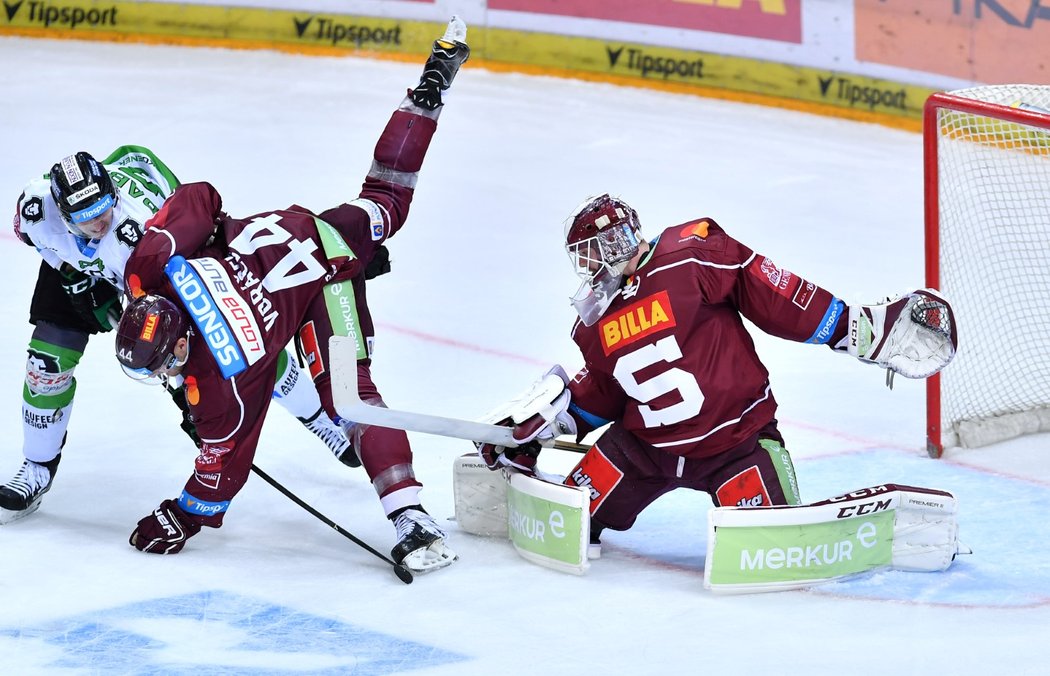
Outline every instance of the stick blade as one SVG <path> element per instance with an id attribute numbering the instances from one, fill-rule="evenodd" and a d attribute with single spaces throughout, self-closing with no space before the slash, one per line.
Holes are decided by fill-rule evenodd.
<path id="1" fill-rule="evenodd" d="M 518 446 L 512 436 L 512 428 L 471 421 L 431 415 L 369 405 L 360 400 L 357 378 L 356 348 L 353 339 L 334 335 L 329 342 L 329 359 L 332 376 L 333 401 L 339 417 L 362 424 L 430 434 L 506 446 Z"/>

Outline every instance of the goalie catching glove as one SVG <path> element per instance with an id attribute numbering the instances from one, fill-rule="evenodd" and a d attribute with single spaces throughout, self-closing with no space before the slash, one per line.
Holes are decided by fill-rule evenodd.
<path id="1" fill-rule="evenodd" d="M 846 348 L 849 354 L 863 361 L 873 363 L 908 378 L 926 378 L 942 370 L 954 357 L 958 343 L 956 324 L 950 304 L 939 292 L 931 289 L 919 289 L 878 305 L 849 306 L 849 330 Z"/>
<path id="2" fill-rule="evenodd" d="M 568 411 L 571 395 L 567 387 L 569 379 L 561 365 L 556 365 L 520 396 L 489 414 L 484 421 L 513 428 L 512 437 L 518 446 L 501 446 L 488 443 L 476 444 L 480 456 L 490 470 L 509 467 L 530 473 L 534 471 L 537 457 L 542 447 L 551 444 L 557 436 L 577 433 L 576 423 Z"/>

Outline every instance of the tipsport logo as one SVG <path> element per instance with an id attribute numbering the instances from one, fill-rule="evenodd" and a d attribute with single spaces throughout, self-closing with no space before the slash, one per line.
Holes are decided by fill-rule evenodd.
<path id="1" fill-rule="evenodd" d="M 3 4 L 8 22 L 13 23 L 19 18 L 46 28 L 56 28 L 72 30 L 85 26 L 91 28 L 114 27 L 118 25 L 117 15 L 119 10 L 115 5 L 107 8 L 97 7 L 87 8 L 70 6 L 33 0 L 13 2 L 4 0 Z"/>
<path id="2" fill-rule="evenodd" d="M 334 46 L 342 44 L 352 45 L 358 48 L 370 46 L 402 46 L 401 25 L 396 25 L 391 28 L 340 23 L 329 18 L 310 16 L 303 19 L 293 17 L 296 34 L 301 39 L 327 43 Z"/>
<path id="3" fill-rule="evenodd" d="M 851 108 L 866 107 L 871 111 L 877 108 L 883 109 L 888 108 L 904 111 L 908 109 L 907 92 L 904 88 L 881 88 L 859 84 L 845 77 L 828 76 L 818 78 L 821 95 L 824 99 L 833 98 L 847 103 Z"/>
<path id="4" fill-rule="evenodd" d="M 622 46 L 615 48 L 608 46 L 606 48 L 610 71 L 615 71 L 617 67 L 638 73 L 644 78 L 660 78 L 666 80 L 672 77 L 681 80 L 703 80 L 704 63 L 702 58 L 684 59 L 665 56 L 656 56 L 641 49 Z"/>

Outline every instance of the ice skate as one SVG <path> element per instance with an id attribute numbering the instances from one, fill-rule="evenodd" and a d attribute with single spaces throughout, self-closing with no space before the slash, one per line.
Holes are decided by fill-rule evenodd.
<path id="1" fill-rule="evenodd" d="M 433 43 L 432 51 L 425 65 L 419 84 L 411 93 L 412 102 L 429 112 L 443 106 L 442 93 L 448 90 L 461 66 L 469 57 L 470 49 L 465 42 L 467 29 L 465 23 L 457 17 L 453 17 L 449 23 L 444 35 Z"/>
<path id="2" fill-rule="evenodd" d="M 415 573 L 426 573 L 449 565 L 459 557 L 445 545 L 446 534 L 438 526 L 430 515 L 418 509 L 409 508 L 396 517 L 395 526 L 397 531 L 398 543 L 392 550 L 391 555 L 394 561 L 404 565 Z"/>
<path id="3" fill-rule="evenodd" d="M 7 524 L 30 515 L 39 508 L 43 495 L 50 489 L 60 456 L 44 464 L 25 460 L 16 475 L 8 482 L 0 487 L 0 524 Z"/>
<path id="4" fill-rule="evenodd" d="M 340 425 L 332 421 L 321 408 L 311 418 L 297 418 L 303 425 L 326 444 L 340 462 L 351 467 L 360 467 L 361 463 L 351 442 Z"/>

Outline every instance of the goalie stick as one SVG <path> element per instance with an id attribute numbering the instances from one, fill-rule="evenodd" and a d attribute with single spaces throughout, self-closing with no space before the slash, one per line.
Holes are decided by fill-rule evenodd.
<path id="1" fill-rule="evenodd" d="M 467 420 L 432 415 L 369 405 L 360 399 L 357 378 L 357 350 L 354 340 L 348 337 L 334 336 L 330 339 L 329 348 L 332 377 L 333 402 L 339 416 L 357 423 L 456 438 L 508 447 L 519 446 L 512 436 L 513 428 Z"/>

